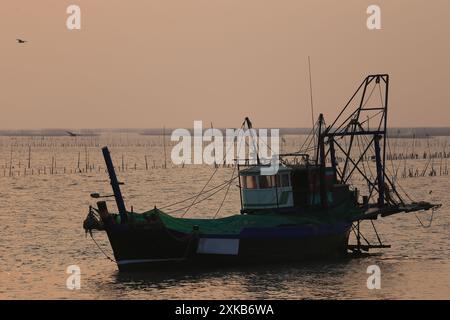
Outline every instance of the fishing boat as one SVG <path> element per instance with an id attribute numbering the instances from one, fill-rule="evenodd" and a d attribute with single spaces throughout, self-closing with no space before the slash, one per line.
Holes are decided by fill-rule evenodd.
<path id="1" fill-rule="evenodd" d="M 377 248 L 387 248 L 377 233 L 378 243 L 369 243 L 361 234 L 360 223 L 373 220 L 395 214 L 437 209 L 440 205 L 422 201 L 406 201 L 386 167 L 388 94 L 389 78 L 388 74 L 375 74 L 366 77 L 333 123 L 327 126 L 321 113 L 310 135 L 298 152 L 277 155 L 278 170 L 271 175 L 262 170 L 272 164 L 257 157 L 257 162 L 236 158 L 237 179 L 239 183 L 241 209 L 239 213 L 219 218 L 186 218 L 167 213 L 156 207 L 144 213 L 133 212 L 126 208 L 109 150 L 106 146 L 102 150 L 118 210 L 116 214 L 109 211 L 105 201 L 99 201 L 96 208 L 91 206 L 83 228 L 92 235 L 93 229 L 106 232 L 114 254 L 114 259 L 120 271 L 161 271 L 170 266 L 188 265 L 195 266 L 217 266 L 256 263 L 260 264 L 336 258 Z M 358 173 L 366 188 L 358 187 L 350 182 Z M 379 104 L 367 105 L 374 92 L 382 98 Z M 350 232 L 355 232 L 356 243 L 349 244 Z M 253 129 L 250 121 L 247 117 L 243 124 L 248 129 Z M 226 185 L 233 183 L 233 178 Z"/>

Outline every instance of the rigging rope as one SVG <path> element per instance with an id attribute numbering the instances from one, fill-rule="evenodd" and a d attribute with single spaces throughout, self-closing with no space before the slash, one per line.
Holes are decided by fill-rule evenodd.
<path id="1" fill-rule="evenodd" d="M 184 217 L 187 214 L 191 207 L 198 203 L 202 202 L 204 199 L 198 202 L 196 202 L 197 200 L 201 195 L 213 190 L 221 186 L 226 184 L 227 182 L 210 189 L 208 191 L 204 192 L 205 189 L 212 179 L 218 170 L 219 166 L 216 166 L 215 169 L 212 174 L 208 180 L 202 188 L 200 192 L 196 195 L 169 205 L 164 206 L 159 209 L 162 209 L 174 206 L 174 205 L 182 203 L 189 200 L 194 199 L 192 203 L 188 206 L 175 210 L 176 211 L 186 209 L 182 216 L 180 217 Z M 226 158 L 231 148 L 234 147 L 234 138 L 233 140 L 233 144 L 229 146 L 225 153 L 222 163 L 225 163 Z M 243 128 L 245 124 L 245 120 L 244 122 L 238 130 L 238 135 Z M 234 179 L 233 177 L 232 179 L 228 181 L 230 184 Z M 215 193 L 211 194 L 214 195 Z"/>
<path id="2" fill-rule="evenodd" d="M 397 180 L 397 174 L 395 168 L 395 166 L 393 160 L 393 156 L 389 141 L 389 139 L 385 139 L 387 140 L 388 149 L 390 154 L 390 160 L 393 172 L 392 175 L 392 180 L 395 181 Z"/>
<path id="3" fill-rule="evenodd" d="M 436 210 L 436 208 L 432 208 L 432 213 L 427 225 L 424 225 L 423 223 L 418 216 L 416 212 L 415 214 L 415 218 L 416 217 L 420 224 L 423 228 L 427 228 L 431 227 L 433 220 L 434 214 Z"/>
<path id="4" fill-rule="evenodd" d="M 302 152 L 303 150 L 303 148 L 308 140 L 315 134 L 315 128 L 313 127 L 311 131 L 310 131 L 306 137 L 305 141 L 303 143 L 300 148 L 298 152 Z M 309 143 L 307 147 L 309 147 L 310 143 Z M 312 148 L 315 150 L 315 147 Z"/>
<path id="5" fill-rule="evenodd" d="M 189 207 L 190 206 L 195 205 L 204 201 L 210 198 L 225 188 L 229 182 L 230 183 L 237 178 L 239 177 L 237 176 L 235 176 L 235 177 L 228 181 L 227 180 L 227 184 L 222 184 L 222 188 L 219 189 L 213 193 L 201 199 L 194 203 L 184 207 L 168 211 L 166 212 L 169 213 L 173 213 L 177 211 L 183 210 Z"/>
<path id="6" fill-rule="evenodd" d="M 214 220 L 221 209 L 224 203 L 229 191 L 231 184 L 231 182 L 230 182 L 227 187 L 224 197 L 222 200 L 222 201 L 214 216 Z M 233 169 L 232 175 L 233 177 L 236 167 L 236 165 Z"/>
<path id="7" fill-rule="evenodd" d="M 211 181 L 218 169 L 218 167 L 216 167 L 213 173 L 205 184 L 201 190 L 197 195 L 190 206 L 187 208 L 181 217 L 184 217 L 193 205 L 209 183 Z"/>
<path id="8" fill-rule="evenodd" d="M 224 203 L 229 191 L 231 184 L 231 180 L 227 187 L 226 191 L 221 203 L 214 216 L 213 219 L 215 219 L 217 215 L 220 211 Z M 241 140 L 238 146 L 237 154 L 239 155 L 240 150 L 241 146 L 242 140 Z M 231 176 L 232 178 L 234 174 L 236 169 L 236 166 L 234 166 Z M 244 138 L 245 143 L 247 143 L 245 140 Z M 239 191 L 240 193 L 240 190 Z"/>
<path id="9" fill-rule="evenodd" d="M 367 239 L 361 232 L 360 230 L 359 233 L 360 237 L 362 237 L 362 239 L 368 244 L 366 245 L 370 245 L 370 243 Z M 352 226 L 352 230 L 356 238 L 358 237 L 357 232 L 355 229 L 356 229 L 353 223 Z"/>
<path id="10" fill-rule="evenodd" d="M 171 207 L 172 207 L 175 205 L 183 203 L 189 200 L 193 199 L 197 197 L 197 195 L 196 195 L 189 197 L 171 204 L 158 208 L 161 209 L 165 209 Z M 226 181 L 203 192 L 203 194 L 205 194 L 216 189 L 221 187 L 229 183 L 229 180 Z"/>
<path id="11" fill-rule="evenodd" d="M 89 232 L 91 237 L 93 241 L 97 247 L 103 254 L 107 259 L 115 263 L 117 262 L 113 259 L 107 254 L 106 253 L 100 246 L 95 239 L 93 235 L 92 231 Z"/>

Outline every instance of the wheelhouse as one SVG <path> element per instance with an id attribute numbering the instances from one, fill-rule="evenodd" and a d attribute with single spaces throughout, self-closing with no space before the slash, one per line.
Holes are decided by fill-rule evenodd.
<path id="1" fill-rule="evenodd" d="M 242 208 L 244 212 L 250 209 L 259 209 L 280 208 L 293 207 L 293 196 L 291 180 L 291 169 L 288 167 L 280 167 L 276 175 L 261 175 L 261 166 L 253 166 L 239 171 L 242 204 Z"/>
<path id="2" fill-rule="evenodd" d="M 354 201 L 354 192 L 349 190 L 349 186 L 338 182 L 336 178 L 335 169 L 327 166 L 324 170 L 324 175 L 321 180 L 321 175 L 320 166 L 306 164 L 296 165 L 281 165 L 276 175 L 261 175 L 261 166 L 252 166 L 239 171 L 239 180 L 241 192 L 241 205 L 243 213 L 251 213 L 260 210 L 271 209 L 298 208 L 305 209 L 321 207 L 326 207 L 331 208 L 348 201 Z M 322 193 L 326 200 L 322 201 Z M 323 180 L 323 186 L 320 185 Z"/>

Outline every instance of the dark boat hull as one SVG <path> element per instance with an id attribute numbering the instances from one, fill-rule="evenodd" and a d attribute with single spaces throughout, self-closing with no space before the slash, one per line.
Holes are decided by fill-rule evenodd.
<path id="1" fill-rule="evenodd" d="M 347 252 L 348 241 L 351 223 L 344 222 L 331 225 L 322 225 L 290 226 L 271 228 L 253 228 L 244 229 L 239 235 L 190 234 L 182 233 L 171 230 L 163 226 L 153 227 L 143 226 L 139 227 L 127 224 L 109 225 L 106 230 L 120 271 L 162 271 L 169 267 L 186 266 L 205 267 L 230 266 L 246 264 L 284 263 L 317 259 L 329 259 L 344 256 Z"/>

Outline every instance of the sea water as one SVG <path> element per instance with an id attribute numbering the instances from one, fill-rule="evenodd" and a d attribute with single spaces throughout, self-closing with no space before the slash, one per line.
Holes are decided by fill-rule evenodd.
<path id="1" fill-rule="evenodd" d="M 114 263 L 107 259 L 81 227 L 89 207 L 96 202 L 88 196 L 94 191 L 107 196 L 111 191 L 100 149 L 102 145 L 109 145 L 119 179 L 125 183 L 122 188 L 127 208 L 140 213 L 156 206 L 161 207 L 195 195 L 199 192 L 215 170 L 211 165 L 173 166 L 170 161 L 170 146 L 167 141 L 165 157 L 162 137 L 107 133 L 96 137 L 0 137 L 0 298 L 11 299 L 273 299 L 450 299 L 450 196 L 448 192 L 450 177 L 439 173 L 446 163 L 439 160 L 394 160 L 392 169 L 397 169 L 398 181 L 412 199 L 442 203 L 442 208 L 434 213 L 432 227 L 423 229 L 417 218 L 426 226 L 431 216 L 431 212 L 401 214 L 377 220 L 375 224 L 383 243 L 392 245 L 390 249 L 376 250 L 370 255 L 335 261 L 272 265 L 197 271 L 180 268 L 174 271 L 145 274 L 121 274 Z M 224 190 L 213 197 L 189 209 L 187 217 L 213 217 L 225 194 Z M 224 216 L 238 213 L 240 208 L 237 183 L 233 183 L 218 216 Z M 234 172 L 232 167 L 219 167 L 209 186 L 220 184 L 229 179 Z M 368 268 L 374 265 L 379 266 L 381 289 L 369 289 L 367 283 L 369 277 Z M 105 233 L 94 231 L 94 237 L 106 254 L 113 255 Z M 411 152 L 412 139 L 400 139 L 391 147 L 398 152 Z M 404 168 L 426 169 L 425 177 L 401 178 Z M 294 151 L 300 144 L 301 137 L 284 137 L 284 151 Z M 362 232 L 372 242 L 378 241 L 370 223 L 366 222 L 362 224 Z M 183 215 L 187 203 L 165 209 L 176 216 Z M 424 140 L 415 147 L 421 158 L 423 152 L 430 149 Z M 435 151 L 441 151 L 445 138 L 433 138 Z M 79 281 L 77 286 L 67 285 L 75 275 Z M 107 203 L 110 211 L 116 210 L 114 202 L 109 199 Z M 437 176 L 429 176 L 431 165 L 437 170 Z M 72 274 L 72 270 L 79 270 L 79 274 Z"/>

